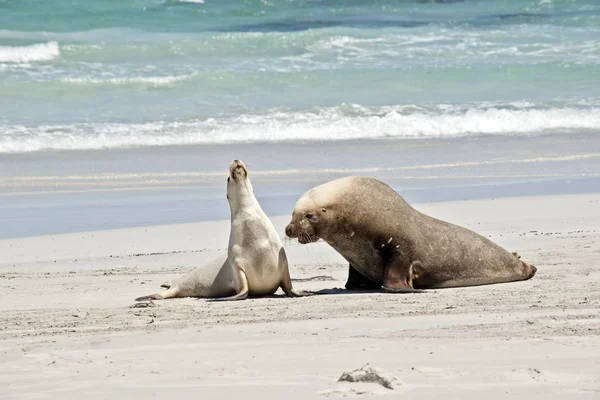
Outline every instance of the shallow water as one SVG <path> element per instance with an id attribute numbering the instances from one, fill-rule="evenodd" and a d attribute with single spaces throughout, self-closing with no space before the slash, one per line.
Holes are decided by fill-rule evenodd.
<path id="1" fill-rule="evenodd" d="M 600 135 L 596 132 L 570 133 L 540 136 L 486 136 L 438 139 L 391 139 L 315 142 L 287 142 L 158 147 L 70 152 L 42 152 L 6 155 L 0 159 L 0 238 L 225 219 L 230 218 L 226 194 L 227 165 L 235 158 L 242 158 L 248 167 L 257 198 L 268 215 L 290 215 L 298 198 L 309 188 L 335 178 L 351 175 L 374 176 L 387 182 L 411 203 L 555 194 L 600 192 Z"/>
<path id="2" fill-rule="evenodd" d="M 597 1 L 536 0 L 394 1 L 166 1 L 158 0 L 40 1 L 5 0 L 0 7 L 0 154 L 56 149 L 88 149 L 280 140 L 335 140 L 386 137 L 450 137 L 454 136 L 531 134 L 600 128 L 600 5 Z"/>
<path id="3" fill-rule="evenodd" d="M 600 149 L 600 3 L 590 0 L 336 1 L 264 1 L 62 0 L 34 1 L 0 0 L 0 238 L 228 218 L 223 182 L 230 160 L 240 157 L 249 165 L 259 200 L 270 215 L 290 213 L 297 198 L 310 187 L 336 177 L 352 174 L 375 176 L 386 181 L 412 202 L 597 191 Z"/>

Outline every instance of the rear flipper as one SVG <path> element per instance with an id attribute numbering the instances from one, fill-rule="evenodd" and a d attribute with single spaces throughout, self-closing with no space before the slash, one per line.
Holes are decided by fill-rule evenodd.
<path id="1" fill-rule="evenodd" d="M 525 280 L 531 279 L 536 274 L 537 270 L 538 269 L 534 266 L 525 262 L 526 261 L 521 261 L 523 265 L 525 277 Z"/>
<path id="2" fill-rule="evenodd" d="M 537 271 L 536 267 L 522 260 L 521 261 L 521 257 L 518 252 L 512 252 L 512 254 L 518 258 L 521 262 L 523 267 L 524 280 L 526 280 L 530 279 L 535 275 Z"/>
<path id="3" fill-rule="evenodd" d="M 158 300 L 172 298 L 179 297 L 179 291 L 175 288 L 171 288 L 163 292 L 144 296 L 135 299 L 135 301 L 139 301 Z"/>
<path id="4" fill-rule="evenodd" d="M 415 261 L 409 264 L 403 263 L 401 259 L 392 258 L 385 266 L 383 286 L 384 291 L 392 293 L 416 293 L 423 292 L 422 290 L 414 289 L 413 284 L 413 280 L 419 276 L 415 272 L 422 268 L 420 261 Z"/>

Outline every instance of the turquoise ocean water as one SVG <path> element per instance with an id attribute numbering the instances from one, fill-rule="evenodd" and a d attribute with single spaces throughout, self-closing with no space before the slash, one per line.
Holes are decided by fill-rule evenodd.
<path id="1" fill-rule="evenodd" d="M 466 0 L 462 1 L 252 0 L 0 0 L 0 238 L 222 219 L 230 217 L 224 191 L 228 162 L 239 157 L 248 164 L 257 196 L 268 215 L 287 215 L 303 191 L 331 179 L 352 174 L 381 178 L 411 202 L 459 200 L 513 196 L 600 192 L 600 0 Z"/>
<path id="2" fill-rule="evenodd" d="M 440 138 L 476 135 L 525 135 L 600 129 L 600 2 L 593 0 L 466 0 L 462 1 L 250 0 L 217 1 L 213 0 L 0 0 L 0 155 L 55 149 L 69 150 L 281 140 L 333 140 L 389 137 L 398 138 Z"/>

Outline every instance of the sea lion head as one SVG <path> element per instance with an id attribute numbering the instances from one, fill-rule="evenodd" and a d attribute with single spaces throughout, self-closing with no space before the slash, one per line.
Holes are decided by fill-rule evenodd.
<path id="1" fill-rule="evenodd" d="M 240 160 L 235 160 L 230 164 L 229 171 L 229 175 L 227 179 L 227 198 L 230 202 L 234 199 L 238 199 L 242 196 L 247 195 L 253 195 L 253 189 L 249 178 L 247 169 L 244 163 Z"/>
<path id="2" fill-rule="evenodd" d="M 291 221 L 287 226 L 285 230 L 286 234 L 289 238 L 297 238 L 299 243 L 304 244 L 315 242 L 327 235 L 329 228 L 329 221 L 331 213 L 327 207 L 320 206 L 311 197 L 309 192 L 299 200 L 293 212 Z"/>

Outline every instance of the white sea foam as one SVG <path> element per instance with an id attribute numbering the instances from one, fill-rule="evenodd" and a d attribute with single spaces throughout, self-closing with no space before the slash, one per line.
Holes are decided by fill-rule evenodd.
<path id="1" fill-rule="evenodd" d="M 515 104 L 505 104 L 492 107 L 483 105 L 468 108 L 449 105 L 439 105 L 427 108 L 414 106 L 385 107 L 374 109 L 353 105 L 347 105 L 302 112 L 285 112 L 276 110 L 264 115 L 246 115 L 179 122 L 157 122 L 137 124 L 96 123 L 29 127 L 21 126 L 10 126 L 0 127 L 0 153 L 18 153 L 52 149 L 74 150 L 147 146 L 273 141 L 315 140 L 319 141 L 388 138 L 438 138 L 488 134 L 499 135 L 537 134 L 577 130 L 600 130 L 600 108 L 558 108 L 542 109 Z"/>
<path id="2" fill-rule="evenodd" d="M 157 87 L 164 86 L 168 86 L 174 83 L 192 78 L 197 74 L 193 73 L 193 74 L 174 76 L 160 76 L 138 77 L 103 78 L 65 78 L 61 79 L 62 82 L 81 85 L 116 85 L 139 84 L 145 84 Z"/>
<path id="3" fill-rule="evenodd" d="M 0 63 L 26 63 L 40 61 L 48 61 L 60 56 L 59 44 L 55 41 L 44 43 L 40 43 L 27 46 L 0 46 Z"/>
<path id="4" fill-rule="evenodd" d="M 516 29 L 489 30 L 484 33 L 480 31 L 445 29 L 429 33 L 415 34 L 384 34 L 373 37 L 360 37 L 343 35 L 323 37 L 306 46 L 307 53 L 313 57 L 334 57 L 338 62 L 355 63 L 367 62 L 371 64 L 375 61 L 382 65 L 397 65 L 399 60 L 404 63 L 408 60 L 425 62 L 435 65 L 440 62 L 455 64 L 460 64 L 473 59 L 497 62 L 514 63 L 517 56 L 520 63 L 538 63 L 558 60 L 571 62 L 596 64 L 600 62 L 600 42 L 597 38 L 598 29 L 576 31 L 570 30 L 562 32 L 568 28 L 522 26 Z M 555 37 L 565 37 L 559 44 L 551 38 Z"/>

